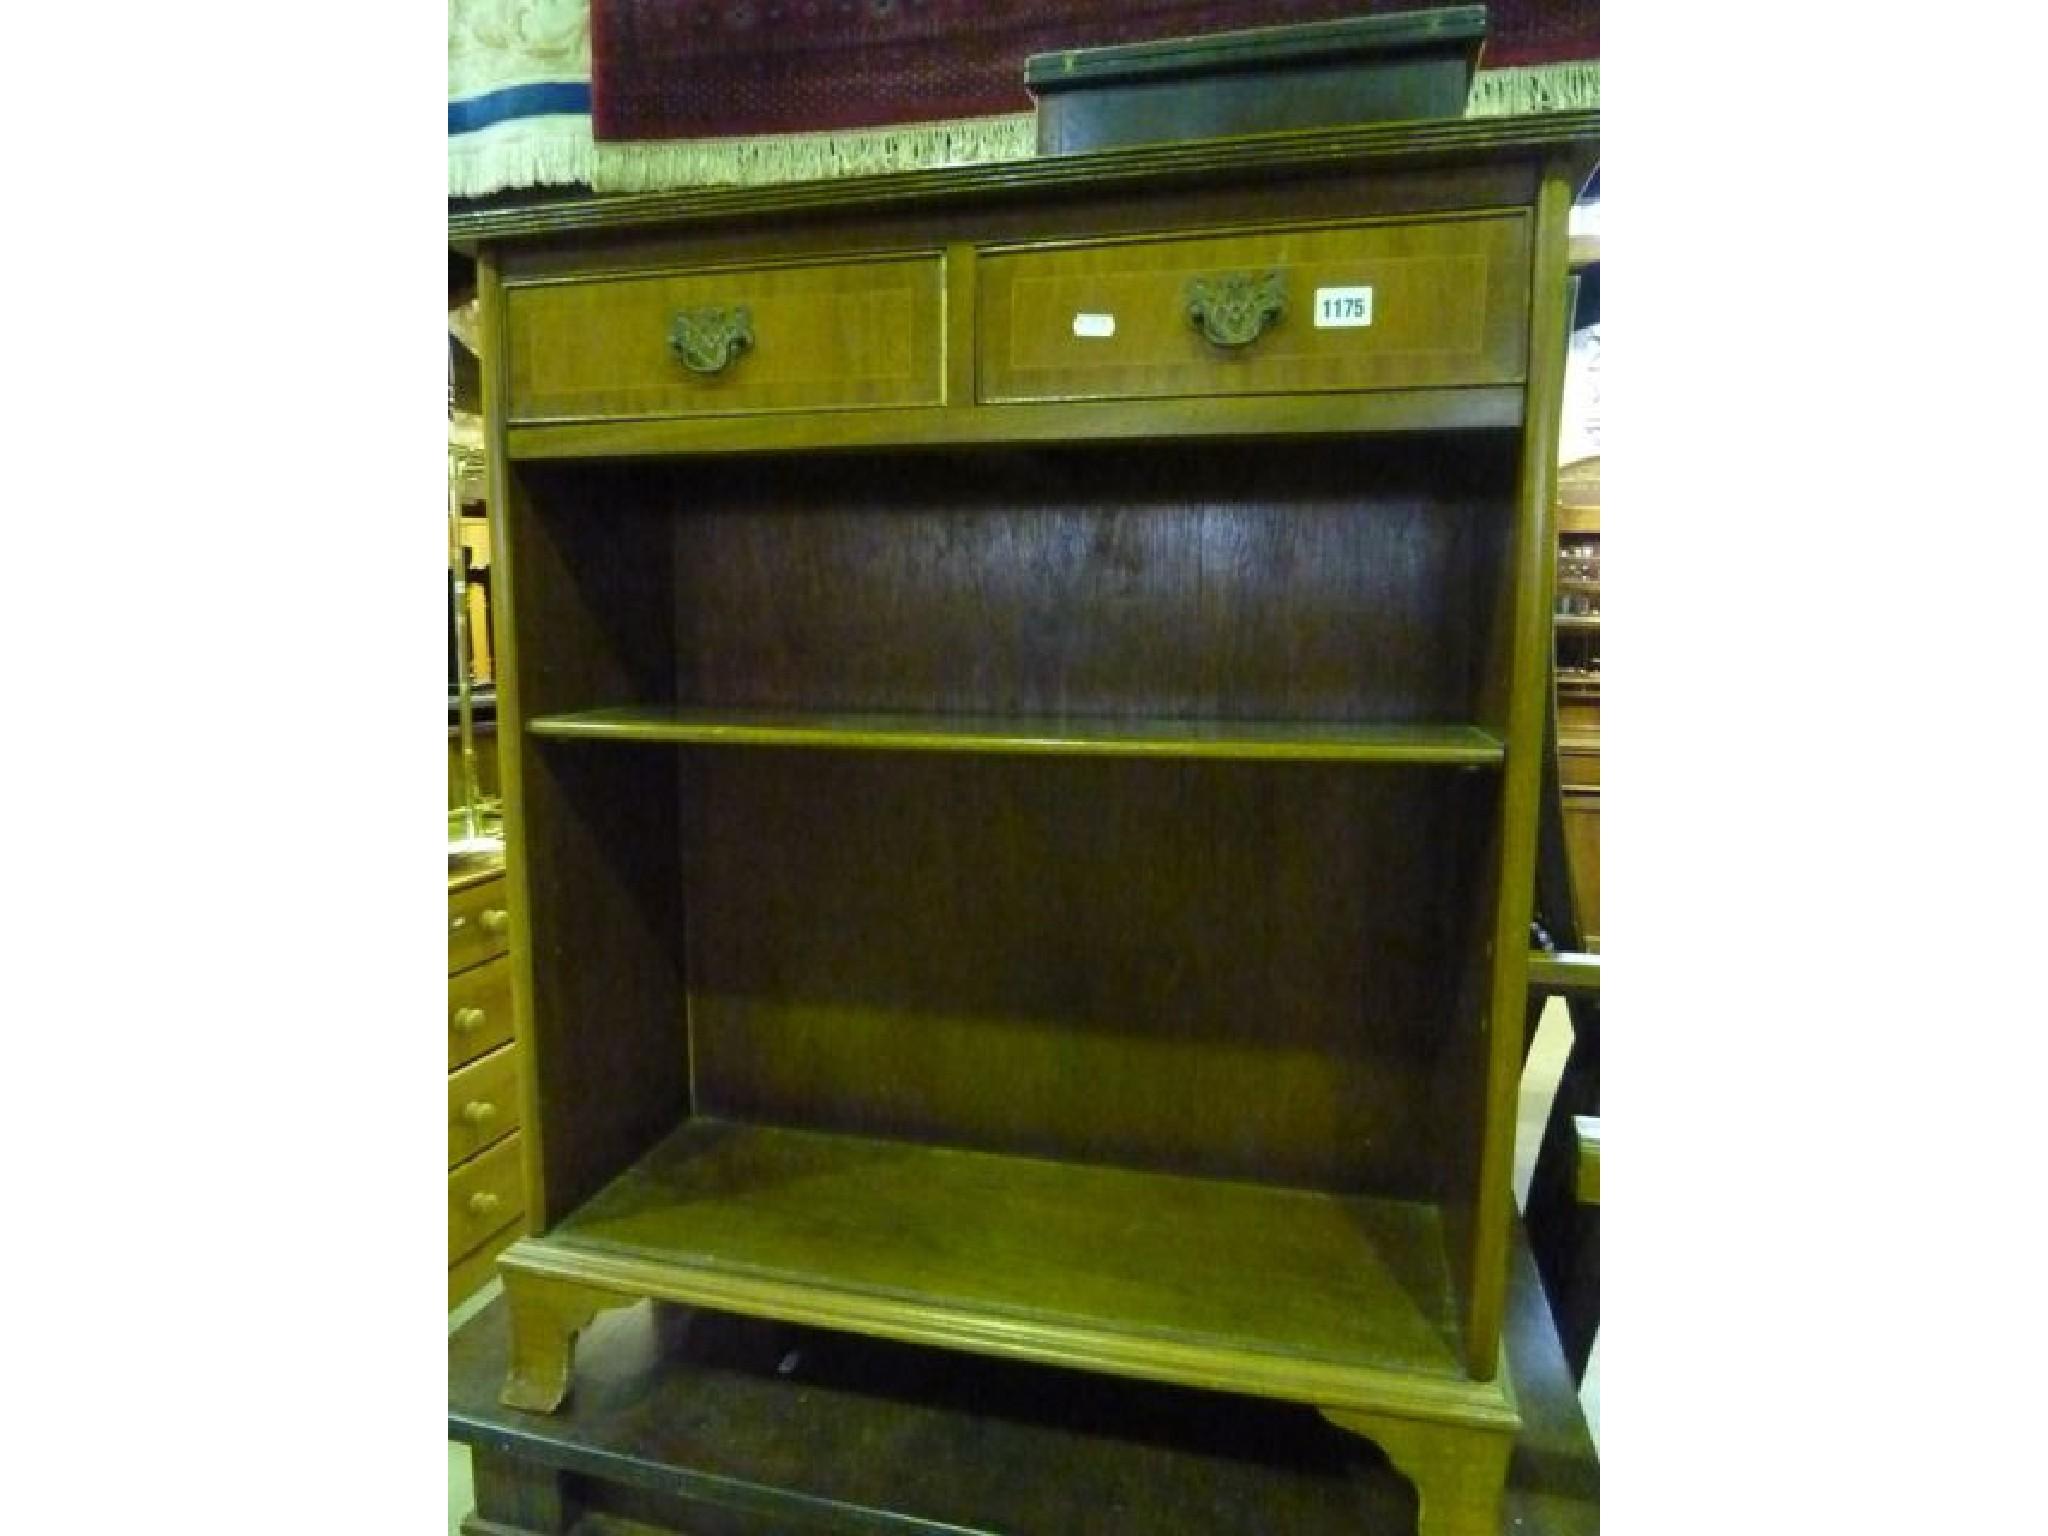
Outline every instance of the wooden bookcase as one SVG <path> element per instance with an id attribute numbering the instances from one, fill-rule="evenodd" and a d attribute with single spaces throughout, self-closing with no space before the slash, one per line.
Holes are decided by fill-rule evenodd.
<path id="1" fill-rule="evenodd" d="M 773 189 L 662 195 L 458 215 L 451 238 L 480 255 L 499 612 L 499 692 L 534 1231 L 500 1258 L 515 1333 L 507 1403 L 547 1412 L 572 1386 L 574 1334 L 600 1309 L 652 1298 L 1301 1403 L 1378 1442 L 1417 1484 L 1425 1533 L 1489 1533 L 1517 1413 L 1499 1368 L 1535 825 L 1551 624 L 1551 466 L 1564 321 L 1565 211 L 1594 150 L 1592 114 L 1351 128 Z M 1317 325 L 1325 288 L 1371 289 L 1370 325 Z"/>

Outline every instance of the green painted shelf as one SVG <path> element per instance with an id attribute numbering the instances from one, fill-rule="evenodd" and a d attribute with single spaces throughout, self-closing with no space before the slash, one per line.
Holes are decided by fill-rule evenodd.
<path id="1" fill-rule="evenodd" d="M 1498 768 L 1505 753 L 1499 737 L 1470 724 L 1428 724 L 1300 721 L 913 714 L 845 714 L 674 707 L 619 707 L 537 717 L 526 728 L 539 737 L 677 744 L 1016 755 L 1137 757 L 1378 763 Z"/>

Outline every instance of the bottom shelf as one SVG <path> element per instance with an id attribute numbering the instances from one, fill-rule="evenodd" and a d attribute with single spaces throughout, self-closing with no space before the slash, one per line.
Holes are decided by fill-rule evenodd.
<path id="1" fill-rule="evenodd" d="M 1475 1423 L 1513 1422 L 1513 1410 L 1497 1383 L 1469 1381 L 1462 1367 L 1439 1211 L 1431 1204 L 1362 1198 L 699 1118 L 683 1126 L 544 1238 L 517 1244 L 502 1262 L 508 1271 L 827 1327 L 1335 1407 L 1374 1406 Z"/>

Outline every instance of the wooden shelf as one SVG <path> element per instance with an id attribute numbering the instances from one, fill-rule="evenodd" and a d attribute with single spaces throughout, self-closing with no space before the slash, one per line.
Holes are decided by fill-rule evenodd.
<path id="1" fill-rule="evenodd" d="M 1598 992 L 1600 987 L 1600 961 L 1596 953 L 1531 951 L 1528 961 L 1528 980 L 1531 989 L 1548 994 L 1560 994 L 1570 992 Z"/>
<path id="2" fill-rule="evenodd" d="M 984 754 L 1320 761 L 1485 767 L 1498 767 L 1505 753 L 1500 738 L 1470 724 L 1448 725 L 1062 717 L 959 716 L 934 714 L 838 714 L 633 706 L 537 717 L 527 727 L 533 736 L 676 744 Z"/>
<path id="3" fill-rule="evenodd" d="M 1556 627 L 1561 630 L 1595 632 L 1600 628 L 1600 615 L 1574 615 L 1560 614 L 1554 616 Z"/>
<path id="4" fill-rule="evenodd" d="M 513 1248 L 507 1268 L 802 1322 L 1214 1387 L 1335 1404 L 1397 1392 L 1432 1409 L 1480 1421 L 1507 1411 L 1494 1384 L 1469 1381 L 1462 1366 L 1439 1211 L 1433 1206 L 697 1118 L 685 1124 L 548 1235 Z"/>

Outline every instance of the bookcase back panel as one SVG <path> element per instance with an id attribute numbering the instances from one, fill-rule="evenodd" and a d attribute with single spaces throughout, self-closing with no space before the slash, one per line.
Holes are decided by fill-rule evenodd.
<path id="1" fill-rule="evenodd" d="M 1491 813 L 1497 777 L 1442 769 L 927 757 L 880 753 L 709 750 L 686 753 L 680 778 L 693 1098 L 699 1113 L 1284 1183 L 1432 1198 L 1432 1080 L 1447 1028 L 1449 949 L 1478 873 L 1465 827 Z"/>
<path id="2" fill-rule="evenodd" d="M 682 703 L 770 708 L 1318 720 L 1453 721 L 1475 718 L 1513 467 L 1511 440 L 1477 432 L 1454 438 L 1368 443 L 1265 442 L 1105 453 L 1075 449 L 694 464 L 663 479 L 674 511 L 676 678 Z"/>
<path id="3" fill-rule="evenodd" d="M 523 1131 L 542 1176 L 536 1218 L 550 1224 L 591 1196 L 689 1112 L 682 956 L 677 936 L 684 926 L 677 861 L 677 761 L 664 753 L 579 752 L 529 740 L 522 749 L 529 942 L 534 961 L 525 1039 L 538 1069 L 535 1121 Z"/>

